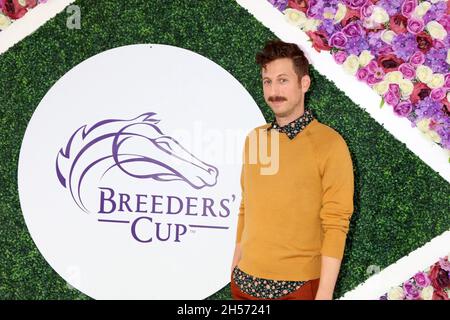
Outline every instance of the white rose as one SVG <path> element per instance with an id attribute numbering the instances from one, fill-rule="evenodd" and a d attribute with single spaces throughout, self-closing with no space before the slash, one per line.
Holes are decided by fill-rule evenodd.
<path id="1" fill-rule="evenodd" d="M 447 64 L 449 64 L 450 66 L 450 50 L 449 48 L 447 52 L 447 56 L 446 60 Z"/>
<path id="2" fill-rule="evenodd" d="M 412 14 L 414 18 L 422 18 L 430 8 L 431 7 L 431 3 L 426 1 L 424 1 L 417 6 Z"/>
<path id="3" fill-rule="evenodd" d="M 377 83 L 373 86 L 373 88 L 378 94 L 382 96 L 388 91 L 389 87 L 389 82 L 385 80 L 382 81 Z"/>
<path id="4" fill-rule="evenodd" d="M 433 89 L 442 87 L 444 84 L 445 80 L 444 75 L 436 73 L 434 74 L 433 74 L 431 79 L 427 84 L 429 87 Z"/>
<path id="5" fill-rule="evenodd" d="M 358 56 L 352 54 L 348 56 L 343 64 L 343 67 L 346 72 L 350 74 L 355 75 L 359 68 L 359 60 Z"/>
<path id="6" fill-rule="evenodd" d="M 429 130 L 430 119 L 426 118 L 425 118 L 423 119 L 422 119 L 416 123 L 417 128 L 421 131 L 425 133 L 427 133 L 430 129 Z"/>
<path id="7" fill-rule="evenodd" d="M 394 38 L 396 34 L 394 31 L 390 30 L 386 30 L 382 32 L 381 39 L 386 43 L 391 44 L 391 43 Z"/>
<path id="8" fill-rule="evenodd" d="M 432 298 L 434 290 L 433 286 L 430 285 L 422 289 L 422 293 L 421 291 L 420 296 L 423 300 L 432 300 Z"/>
<path id="9" fill-rule="evenodd" d="M 347 6 L 342 4 L 343 3 L 338 3 L 338 8 L 336 14 L 334 18 L 334 24 L 339 23 L 345 16 L 347 12 Z"/>
<path id="10" fill-rule="evenodd" d="M 416 71 L 416 75 L 417 79 L 424 83 L 427 83 L 431 81 L 433 74 L 432 69 L 427 66 L 423 65 L 421 65 L 417 67 Z"/>
<path id="11" fill-rule="evenodd" d="M 445 29 L 441 24 L 436 21 L 431 21 L 427 23 L 426 28 L 428 32 L 429 32 L 431 37 L 439 40 L 443 40 L 445 39 L 447 35 L 447 31 Z"/>
<path id="12" fill-rule="evenodd" d="M 303 29 L 305 32 L 310 31 L 317 31 L 317 27 L 321 24 L 321 21 L 316 19 L 307 19 L 304 25 Z"/>
<path id="13" fill-rule="evenodd" d="M 306 22 L 307 18 L 304 12 L 295 9 L 289 8 L 284 11 L 284 13 L 286 21 L 290 24 L 298 27 L 302 27 Z"/>
<path id="14" fill-rule="evenodd" d="M 370 18 L 373 19 L 374 22 L 382 24 L 389 21 L 390 18 L 388 14 L 383 7 L 375 6 L 373 10 L 372 14 Z"/>
<path id="15" fill-rule="evenodd" d="M 385 81 L 386 80 L 390 83 L 392 83 L 399 84 L 402 79 L 403 79 L 403 74 L 399 71 L 391 71 L 393 72 L 389 72 L 385 77 Z"/>
<path id="16" fill-rule="evenodd" d="M 1 13 L 0 14 L 0 30 L 3 30 L 11 24 L 11 22 L 10 18 L 5 15 Z"/>
<path id="17" fill-rule="evenodd" d="M 412 94 L 414 87 L 414 85 L 412 81 L 407 79 L 403 79 L 399 82 L 399 86 L 401 93 L 403 97 L 408 97 Z"/>
<path id="18" fill-rule="evenodd" d="M 403 288 L 401 287 L 395 287 L 390 290 L 389 289 L 388 295 L 388 299 L 391 300 L 403 300 L 404 296 Z"/>
<path id="19" fill-rule="evenodd" d="M 359 62 L 360 66 L 364 67 L 367 66 L 374 57 L 369 50 L 363 50 L 360 55 L 359 58 Z"/>
<path id="20" fill-rule="evenodd" d="M 425 134 L 429 137 L 428 138 L 437 143 L 440 143 L 441 142 L 441 138 L 439 134 L 433 130 L 429 130 L 427 134 Z"/>

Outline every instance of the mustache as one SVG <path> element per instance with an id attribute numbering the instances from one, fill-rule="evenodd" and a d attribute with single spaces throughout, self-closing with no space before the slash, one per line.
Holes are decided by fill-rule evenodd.
<path id="1" fill-rule="evenodd" d="M 286 99 L 286 98 L 278 96 L 274 96 L 276 97 L 269 97 L 268 101 L 269 100 L 271 102 L 285 101 Z"/>

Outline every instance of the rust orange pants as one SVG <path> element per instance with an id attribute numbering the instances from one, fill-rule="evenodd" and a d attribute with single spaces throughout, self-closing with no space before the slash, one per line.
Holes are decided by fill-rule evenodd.
<path id="1" fill-rule="evenodd" d="M 320 279 L 316 279 L 308 281 L 298 289 L 288 294 L 278 298 L 271 299 L 267 299 L 259 298 L 249 295 L 245 292 L 241 291 L 237 284 L 233 281 L 233 276 L 231 276 L 231 280 L 230 284 L 231 288 L 231 295 L 233 300 L 314 300 L 318 289 Z"/>

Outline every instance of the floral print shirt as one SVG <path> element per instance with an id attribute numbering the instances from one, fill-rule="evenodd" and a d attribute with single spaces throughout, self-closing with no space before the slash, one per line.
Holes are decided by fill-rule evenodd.
<path id="1" fill-rule="evenodd" d="M 305 108 L 303 115 L 291 122 L 284 126 L 279 126 L 275 119 L 273 120 L 271 124 L 267 129 L 267 130 L 274 129 L 278 130 L 280 132 L 286 133 L 287 136 L 292 140 L 299 133 L 313 120 L 314 120 L 314 117 L 311 111 L 307 108 Z"/>
<path id="2" fill-rule="evenodd" d="M 233 272 L 233 279 L 236 284 L 242 292 L 255 297 L 265 299 L 273 299 L 281 297 L 290 293 L 298 289 L 306 283 L 306 281 L 294 281 L 274 280 L 256 277 L 248 274 L 243 271 L 236 266 Z"/>

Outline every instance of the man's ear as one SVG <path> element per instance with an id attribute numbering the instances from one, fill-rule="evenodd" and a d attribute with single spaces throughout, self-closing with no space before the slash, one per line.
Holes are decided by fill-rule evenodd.
<path id="1" fill-rule="evenodd" d="M 311 83 L 311 79 L 309 75 L 305 75 L 301 78 L 300 85 L 303 93 L 306 93 L 309 89 Z"/>

